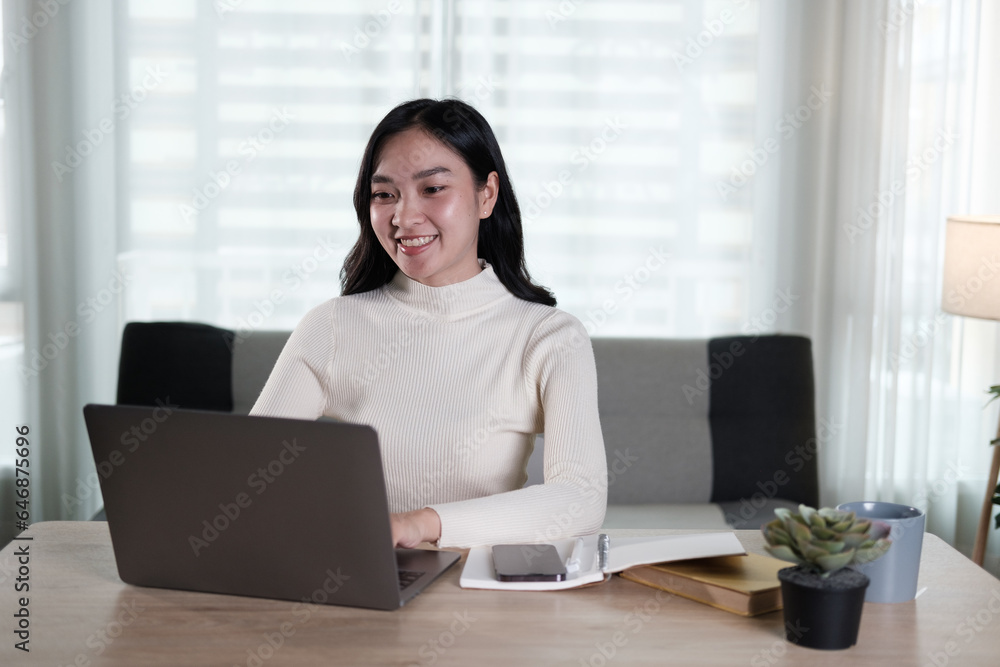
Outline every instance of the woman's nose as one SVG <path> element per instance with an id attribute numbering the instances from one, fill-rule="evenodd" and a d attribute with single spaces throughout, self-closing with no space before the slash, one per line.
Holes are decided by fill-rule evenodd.
<path id="1" fill-rule="evenodd" d="M 392 221 L 394 226 L 402 228 L 411 227 L 422 222 L 423 216 L 416 202 L 407 197 L 401 197 L 398 201 Z"/>

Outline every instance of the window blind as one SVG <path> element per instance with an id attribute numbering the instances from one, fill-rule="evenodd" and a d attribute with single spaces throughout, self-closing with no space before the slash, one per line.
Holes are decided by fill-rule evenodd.
<path id="1" fill-rule="evenodd" d="M 351 196 L 363 147 L 374 125 L 394 104 L 418 96 L 457 96 L 476 106 L 489 119 L 500 141 L 522 209 L 529 266 L 535 278 L 555 291 L 560 306 L 579 317 L 593 335 L 692 336 L 738 331 L 745 321 L 751 238 L 751 187 L 721 197 L 719 189 L 755 145 L 757 3 L 680 0 L 647 2 L 405 1 L 347 2 L 244 0 L 169 3 L 129 0 L 118 19 L 124 56 L 118 81 L 127 129 L 119 143 L 121 192 L 120 265 L 129 279 L 124 319 L 192 319 L 244 330 L 292 328 L 309 308 L 339 293 L 338 272 L 358 232 Z"/>

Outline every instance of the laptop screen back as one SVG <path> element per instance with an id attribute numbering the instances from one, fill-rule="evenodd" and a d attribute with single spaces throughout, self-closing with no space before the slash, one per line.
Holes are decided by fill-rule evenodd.
<path id="1" fill-rule="evenodd" d="M 168 406 L 150 407 L 87 405 L 84 412 L 98 470 L 120 578 L 129 584 L 387 609 L 399 608 L 400 600 L 381 460 L 376 432 L 366 426 L 183 410 Z"/>

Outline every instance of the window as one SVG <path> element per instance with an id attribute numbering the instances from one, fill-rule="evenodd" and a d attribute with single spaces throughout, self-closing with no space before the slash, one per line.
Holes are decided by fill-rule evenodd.
<path id="1" fill-rule="evenodd" d="M 738 331 L 747 317 L 745 282 L 751 262 L 751 188 L 733 187 L 721 193 L 755 144 L 757 8 L 752 2 L 636 2 L 410 1 L 354 2 L 217 0 L 213 3 L 130 0 L 120 13 L 126 58 L 120 77 L 121 179 L 127 201 L 120 231 L 120 264 L 129 280 L 124 319 L 191 319 L 244 330 L 292 328 L 310 307 L 339 293 L 338 272 L 358 230 L 351 198 L 360 157 L 373 125 L 395 104 L 411 97 L 456 95 L 475 105 L 491 122 L 500 140 L 522 209 L 529 266 L 536 280 L 553 289 L 561 307 L 577 315 L 594 335 L 689 336 Z"/>

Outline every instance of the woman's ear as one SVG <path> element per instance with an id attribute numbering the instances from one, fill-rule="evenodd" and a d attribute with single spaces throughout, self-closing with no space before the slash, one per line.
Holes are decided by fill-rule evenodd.
<path id="1" fill-rule="evenodd" d="M 479 218 L 483 219 L 487 218 L 491 215 L 497 200 L 499 189 L 499 180 L 497 171 L 492 171 L 487 177 L 486 182 L 480 190 L 478 194 L 479 210 Z"/>

